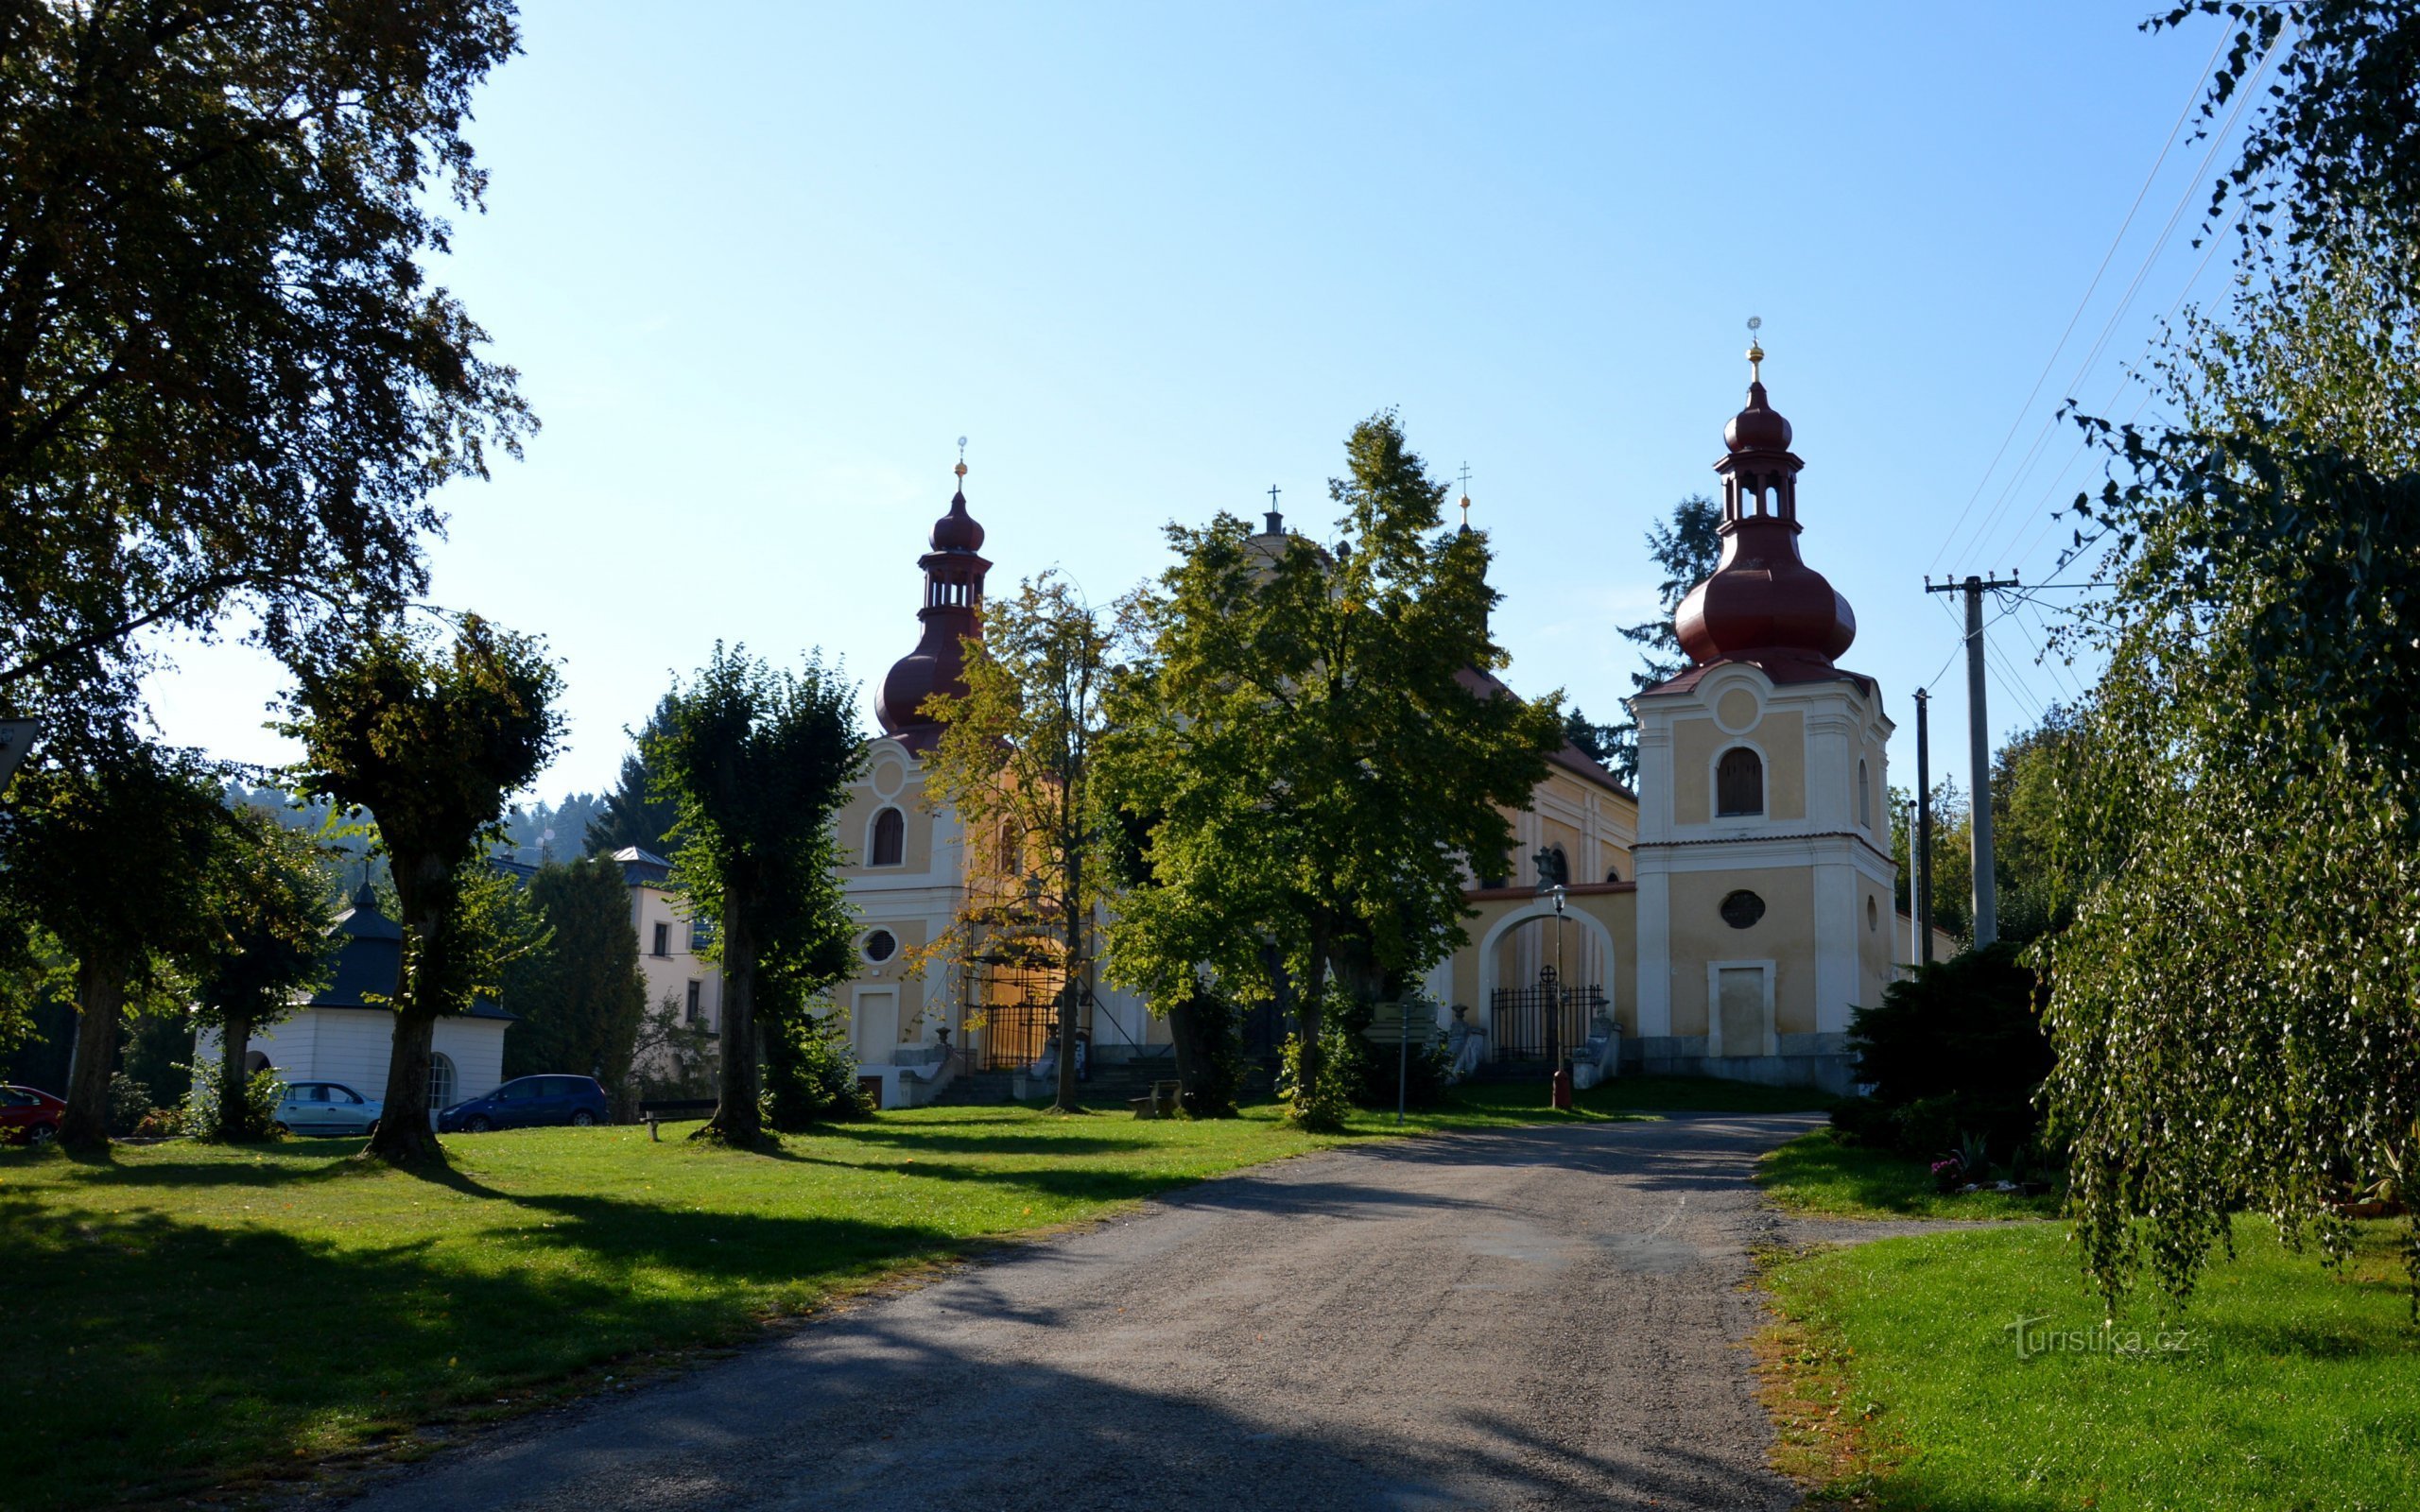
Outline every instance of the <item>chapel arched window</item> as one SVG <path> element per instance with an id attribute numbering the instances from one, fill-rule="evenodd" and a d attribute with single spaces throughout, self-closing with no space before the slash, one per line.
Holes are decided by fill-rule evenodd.
<path id="1" fill-rule="evenodd" d="M 1765 812 L 1764 777 L 1761 760 L 1754 750 L 1744 747 L 1737 747 L 1724 752 L 1718 763 L 1716 771 L 1717 816 L 1759 816 Z"/>
<path id="2" fill-rule="evenodd" d="M 880 867 L 902 865 L 904 860 L 904 816 L 897 808 L 886 808 L 876 816 L 873 828 L 869 865 Z"/>

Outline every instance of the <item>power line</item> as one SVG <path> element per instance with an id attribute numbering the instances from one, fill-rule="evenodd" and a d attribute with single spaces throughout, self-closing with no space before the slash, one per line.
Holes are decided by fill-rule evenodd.
<path id="1" fill-rule="evenodd" d="M 2222 31 L 2218 44 L 2213 49 L 2177 118 L 2083 295 L 2080 298 L 2059 341 L 2055 344 L 1993 458 L 1932 561 L 1927 564 L 1927 572 L 1939 567 L 2031 406 L 2124 238 L 2192 110 L 2204 94 L 2204 86 L 2227 39 Z"/>
<path id="2" fill-rule="evenodd" d="M 2130 284 L 2109 315 L 2067 387 L 2070 393 L 2079 390 L 2167 246 L 2188 207 L 2197 199 L 2199 182 L 2205 178 L 2276 52 L 2265 54 L 2244 83 L 2223 124 L 2209 136 L 2209 147 Z M 2034 463 L 2058 422 L 2057 411 L 2046 418 L 2032 444 L 1975 531 L 1975 545 L 1991 533 Z"/>

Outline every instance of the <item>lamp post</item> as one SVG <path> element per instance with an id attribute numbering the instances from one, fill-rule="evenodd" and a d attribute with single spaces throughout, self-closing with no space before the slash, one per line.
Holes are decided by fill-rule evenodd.
<path id="1" fill-rule="evenodd" d="M 1551 888 L 1554 911 L 1555 1001 L 1553 1006 L 1548 1047 L 1549 1060 L 1560 1070 L 1565 1047 L 1562 1043 L 1562 1013 L 1566 996 L 1563 945 L 1563 927 L 1565 909 L 1566 888 L 1559 880 Z"/>

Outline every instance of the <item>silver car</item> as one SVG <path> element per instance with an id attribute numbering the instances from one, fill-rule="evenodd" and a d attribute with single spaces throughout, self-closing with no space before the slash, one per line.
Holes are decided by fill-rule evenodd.
<path id="1" fill-rule="evenodd" d="M 381 1102 L 366 1098 L 343 1083 L 306 1081 L 289 1084 L 273 1116 L 279 1129 L 298 1135 L 365 1135 L 380 1114 Z"/>

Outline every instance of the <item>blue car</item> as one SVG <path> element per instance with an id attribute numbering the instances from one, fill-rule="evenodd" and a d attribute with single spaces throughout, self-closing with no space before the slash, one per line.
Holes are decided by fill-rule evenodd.
<path id="1" fill-rule="evenodd" d="M 505 1083 L 487 1095 L 455 1105 L 441 1111 L 438 1122 L 439 1131 L 475 1133 L 497 1129 L 547 1125 L 589 1126 L 607 1121 L 609 1108 L 606 1093 L 597 1080 L 585 1076 L 550 1074 L 520 1077 Z"/>

